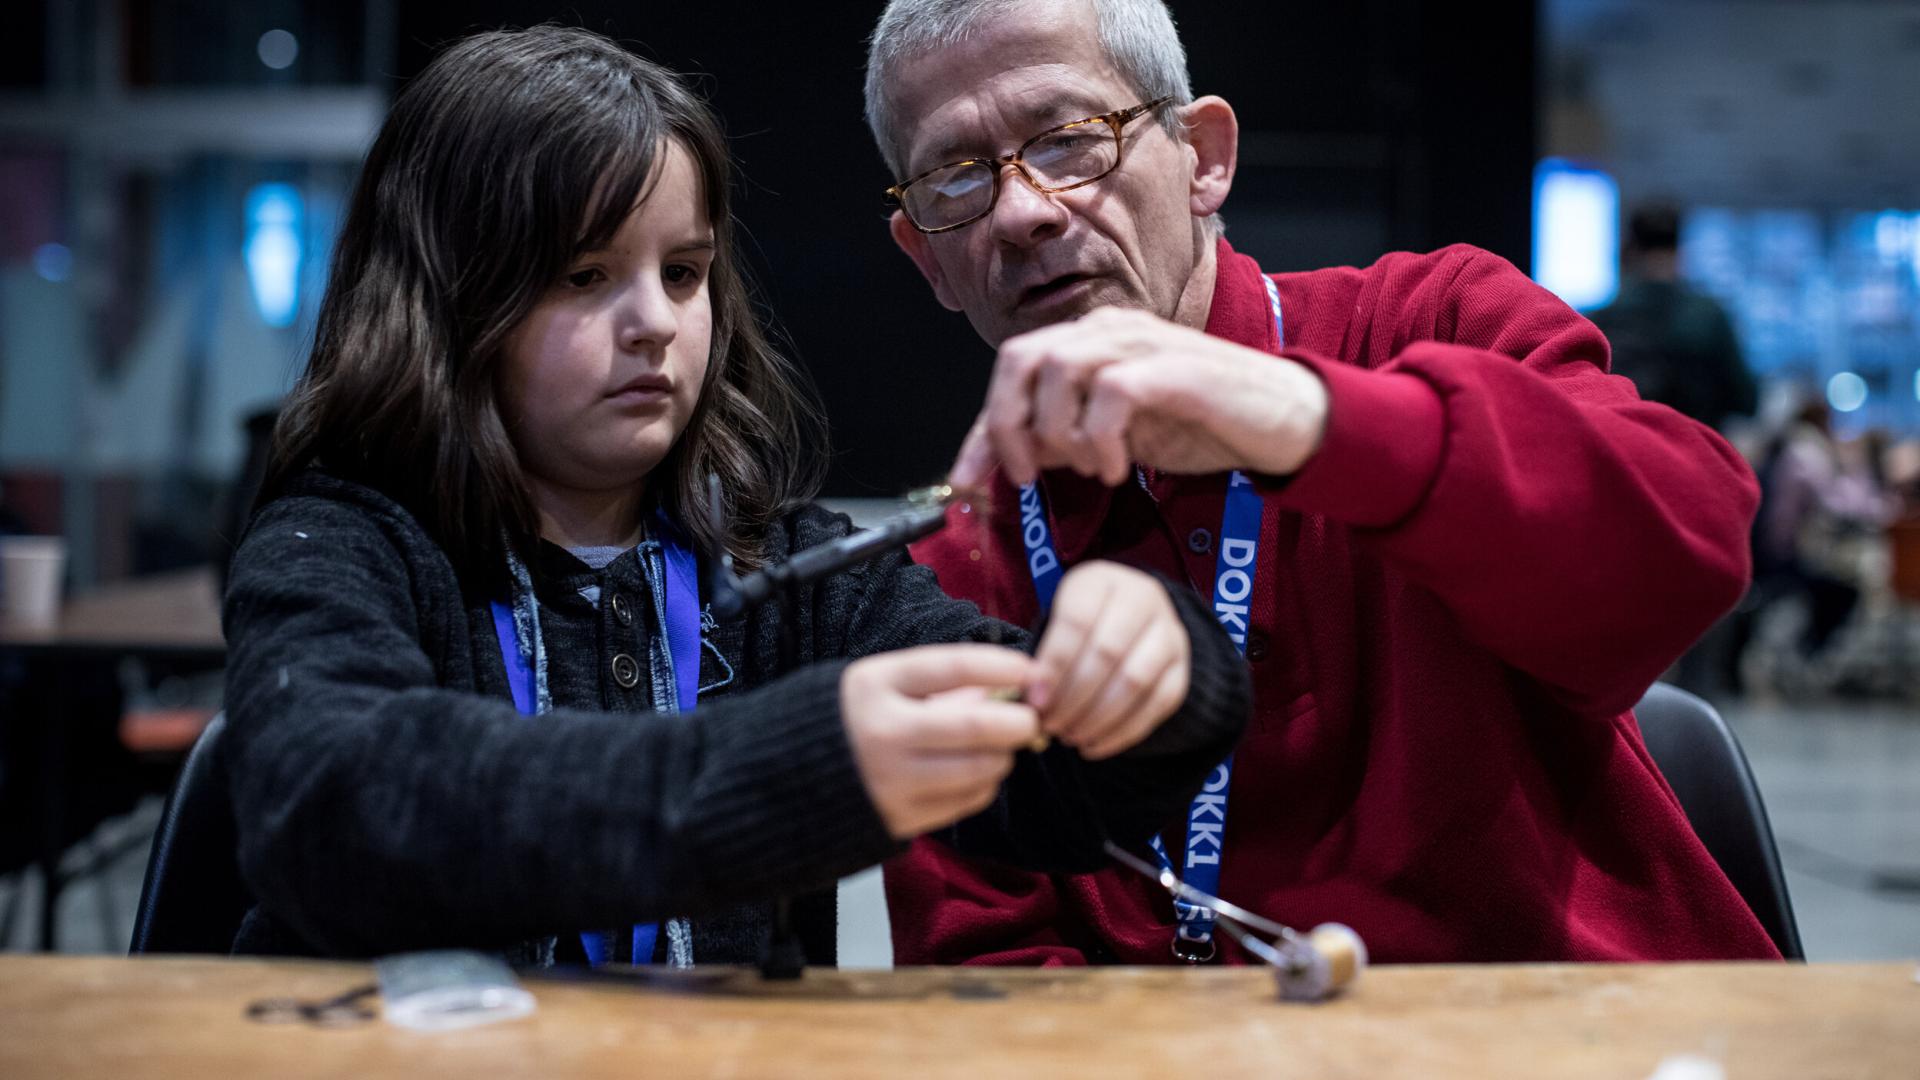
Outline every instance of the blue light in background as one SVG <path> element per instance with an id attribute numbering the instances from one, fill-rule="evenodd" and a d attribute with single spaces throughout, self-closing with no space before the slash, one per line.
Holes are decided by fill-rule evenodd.
<path id="1" fill-rule="evenodd" d="M 1619 193 L 1616 181 L 1603 171 L 1575 165 L 1563 159 L 1546 158 L 1535 169 L 1533 273 L 1538 282 L 1577 309 L 1590 309 L 1607 303 L 1617 294 L 1619 277 L 1618 250 Z"/>
<path id="2" fill-rule="evenodd" d="M 283 70 L 291 66 L 298 57 L 299 49 L 297 38 L 288 31 L 281 29 L 271 29 L 261 35 L 257 43 L 257 54 L 264 65 L 275 70 Z"/>
<path id="3" fill-rule="evenodd" d="M 292 324 L 298 309 L 298 277 L 302 254 L 301 223 L 304 205 L 295 187 L 282 183 L 266 183 L 255 186 L 246 199 L 247 224 L 244 251 L 250 285 L 260 314 L 269 325 L 284 328 Z"/>
<path id="4" fill-rule="evenodd" d="M 73 257 L 71 251 L 67 246 L 57 243 L 47 243 L 39 246 L 33 251 L 32 262 L 36 273 L 44 280 L 56 283 L 65 282 L 70 277 L 73 264 Z"/>
<path id="5" fill-rule="evenodd" d="M 1844 371 L 1832 376 L 1827 385 L 1827 397 L 1830 404 L 1836 411 L 1844 413 L 1853 412 L 1865 404 L 1868 394 L 1867 384 L 1861 376 L 1853 372 Z"/>

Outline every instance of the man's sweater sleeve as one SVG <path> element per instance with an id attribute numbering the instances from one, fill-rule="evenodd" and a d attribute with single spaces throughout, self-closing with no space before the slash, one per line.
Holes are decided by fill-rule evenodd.
<path id="1" fill-rule="evenodd" d="M 1371 333 L 1405 343 L 1374 368 L 1303 353 L 1287 353 L 1314 369 L 1329 389 L 1330 409 L 1323 445 L 1301 472 L 1270 491 L 1287 508 L 1323 514 L 1354 527 L 1356 539 L 1438 597 L 1471 638 L 1585 715 L 1615 716 L 1741 595 L 1750 575 L 1747 531 L 1757 503 L 1757 484 L 1743 458 L 1712 430 L 1662 405 L 1640 400 L 1628 379 L 1607 375 L 1608 344 L 1594 326 L 1496 256 L 1457 247 L 1434 259 L 1385 266 Z"/>
<path id="2" fill-rule="evenodd" d="M 258 901 L 316 949 L 340 956 L 437 945 L 500 946 L 546 934 L 677 915 L 827 884 L 896 850 L 861 785 L 839 717 L 839 664 L 821 664 L 751 692 L 703 703 L 696 716 L 630 716 L 563 710 L 538 718 L 520 716 L 508 701 L 443 686 L 421 640 L 465 633 L 451 568 L 404 558 L 401 531 L 357 507 L 317 498 L 286 498 L 264 509 L 237 553 L 226 605 L 229 736 L 223 747 L 239 832 L 242 875 Z"/>

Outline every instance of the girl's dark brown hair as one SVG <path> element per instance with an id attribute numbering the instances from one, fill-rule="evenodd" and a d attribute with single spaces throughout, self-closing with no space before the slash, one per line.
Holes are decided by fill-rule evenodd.
<path id="1" fill-rule="evenodd" d="M 366 159 L 336 249 L 310 362 L 279 419 L 261 497 L 270 498 L 312 463 L 385 492 L 420 519 L 466 577 L 496 583 L 503 571 L 502 535 L 524 552 L 538 536 L 538 519 L 495 397 L 495 372 L 507 336 L 580 253 L 608 244 L 643 193 L 668 139 L 689 151 L 700 173 L 716 246 L 708 285 L 713 318 L 710 360 L 700 401 L 679 441 L 653 474 L 649 491 L 709 556 L 724 550 L 747 567 L 759 563 L 765 527 L 817 491 L 825 463 L 826 423 L 808 379 L 770 345 L 758 322 L 734 243 L 729 204 L 731 167 L 720 125 L 706 104 L 675 74 L 585 30 L 548 26 L 475 35 L 444 51 L 401 92 Z M 704 513 L 707 472 L 720 476 L 731 526 L 719 534 Z"/>

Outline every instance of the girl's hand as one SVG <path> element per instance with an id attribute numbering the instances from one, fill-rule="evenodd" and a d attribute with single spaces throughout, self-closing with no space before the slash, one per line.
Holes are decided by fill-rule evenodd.
<path id="1" fill-rule="evenodd" d="M 1030 684 L 1037 673 L 1036 660 L 1010 648 L 980 644 L 922 646 L 858 659 L 845 668 L 840 683 L 843 722 L 867 793 L 894 838 L 904 840 L 950 824 L 989 806 L 1011 768 L 1015 751 L 1032 745 L 1040 731 L 1033 707 L 989 696 L 994 690 L 1016 690 Z"/>
<path id="2" fill-rule="evenodd" d="M 1189 682 L 1191 642 L 1162 583 L 1145 573 L 1113 563 L 1096 561 L 1076 566 L 1062 578 L 1036 657 L 1040 676 L 1027 686 L 1026 701 L 1038 710 L 1043 731 L 1078 750 L 1087 760 L 1099 760 L 1121 753 L 1143 740 L 1185 700 Z"/>

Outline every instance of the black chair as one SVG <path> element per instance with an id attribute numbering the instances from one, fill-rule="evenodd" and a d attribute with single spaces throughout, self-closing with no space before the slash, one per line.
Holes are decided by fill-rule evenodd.
<path id="1" fill-rule="evenodd" d="M 1634 711 L 1647 749 L 1672 788 L 1695 831 L 1787 960 L 1804 960 L 1804 953 L 1768 816 L 1747 761 L 1733 733 L 1710 703 L 1671 685 L 1656 682 L 1637 705 Z"/>
<path id="2" fill-rule="evenodd" d="M 227 954 L 252 900 L 238 873 L 237 833 L 218 747 L 225 727 L 224 715 L 215 715 L 192 747 L 168 800 L 154 838 L 130 946 L 130 954 L 156 953 Z"/>

